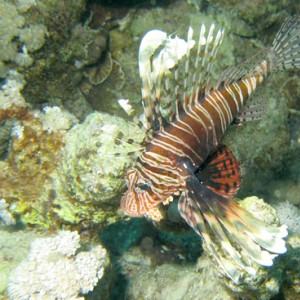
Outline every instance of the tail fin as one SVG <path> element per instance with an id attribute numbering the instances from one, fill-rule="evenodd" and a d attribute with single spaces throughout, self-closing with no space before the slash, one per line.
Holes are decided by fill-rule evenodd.
<path id="1" fill-rule="evenodd" d="M 230 278 L 238 285 L 241 274 L 241 269 L 244 270 L 252 276 L 256 278 L 257 268 L 253 263 L 254 261 L 263 266 L 272 266 L 273 260 L 278 254 L 286 252 L 285 243 L 283 239 L 287 234 L 286 225 L 279 227 L 269 226 L 258 220 L 249 212 L 240 206 L 231 199 L 224 198 L 201 184 L 199 180 L 195 177 L 190 180 L 187 185 L 187 191 L 181 197 L 178 206 L 181 215 L 194 230 L 203 237 L 210 253 L 221 268 L 221 273 Z M 232 260 L 228 259 L 228 255 L 224 254 L 224 250 L 229 254 Z"/>
<path id="2" fill-rule="evenodd" d="M 270 55 L 271 69 L 272 71 L 276 70 L 295 69 L 300 69 L 300 16 L 295 15 L 289 18 L 283 23 L 274 40 L 272 46 Z"/>

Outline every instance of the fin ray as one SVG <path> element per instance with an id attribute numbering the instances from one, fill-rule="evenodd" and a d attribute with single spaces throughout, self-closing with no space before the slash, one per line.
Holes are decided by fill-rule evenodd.
<path id="1" fill-rule="evenodd" d="M 278 254 L 286 251 L 285 243 L 282 238 L 287 235 L 286 226 L 276 227 L 269 226 L 258 220 L 249 212 L 240 206 L 231 199 L 226 198 L 210 189 L 201 183 L 196 176 L 191 175 L 187 183 L 187 189 L 180 199 L 178 206 L 180 214 L 195 231 L 204 238 L 212 255 L 218 262 L 227 276 L 235 280 L 238 280 L 232 268 L 226 259 L 221 255 L 220 246 L 226 251 L 237 265 L 253 276 L 255 276 L 255 270 L 250 262 L 254 261 L 261 265 L 268 266 L 273 265 L 273 260 Z M 243 249 L 247 255 L 248 259 L 242 254 L 239 249 Z"/>
<path id="2" fill-rule="evenodd" d="M 289 18 L 283 23 L 274 40 L 270 55 L 269 56 L 271 62 L 271 66 L 272 70 L 296 69 L 300 69 L 300 49 L 299 51 L 300 43 L 300 17 L 296 15 Z"/>
<path id="3" fill-rule="evenodd" d="M 205 163 L 200 168 L 196 174 L 199 180 L 203 182 L 203 184 L 216 193 L 226 198 L 230 198 L 237 192 L 240 185 L 241 179 L 239 167 L 239 163 L 234 156 L 230 149 L 223 145 L 221 145 L 213 154 L 209 156 Z"/>

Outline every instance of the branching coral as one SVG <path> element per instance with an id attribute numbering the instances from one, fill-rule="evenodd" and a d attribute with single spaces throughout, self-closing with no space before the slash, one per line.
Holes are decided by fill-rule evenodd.
<path id="1" fill-rule="evenodd" d="M 94 287 L 103 276 L 109 264 L 109 260 L 106 250 L 100 245 L 94 247 L 87 251 L 81 251 L 79 243 L 79 236 L 77 232 L 63 231 L 56 236 L 49 238 L 41 238 L 34 241 L 31 245 L 31 250 L 26 260 L 21 263 L 11 275 L 8 287 L 8 295 L 10 299 L 18 300 L 31 299 L 83 299 L 82 294 L 86 294 L 94 289 Z"/>
<path id="2" fill-rule="evenodd" d="M 1 64 L 0 77 L 5 78 L 7 69 L 6 71 L 5 62 L 13 62 L 22 67 L 31 65 L 33 60 L 28 54 L 26 49 L 32 52 L 41 48 L 44 44 L 45 40 L 45 36 L 47 33 L 47 28 L 42 24 L 31 24 L 27 27 L 23 28 L 27 21 L 24 15 L 20 14 L 20 10 L 22 12 L 26 11 L 25 6 L 28 10 L 34 3 L 33 1 L 18 1 L 21 7 L 22 3 L 26 5 L 20 9 L 12 3 L 2 1 L 0 4 L 0 62 Z M 20 51 L 17 49 L 23 49 Z"/>
<path id="3" fill-rule="evenodd" d="M 0 62 L 10 61 L 14 60 L 14 58 L 17 52 L 17 45 L 13 39 L 19 35 L 19 29 L 23 26 L 25 21 L 24 17 L 19 15 L 15 6 L 6 2 L 1 1 L 0 6 Z M 1 72 L 0 77 L 5 77 L 6 73 L 6 69 L 3 67 Z"/>
<path id="4" fill-rule="evenodd" d="M 9 232 L 5 230 L 0 230 L 0 298 L 3 299 L 2 293 L 6 290 L 8 282 L 9 275 L 11 271 L 15 269 L 20 262 L 26 258 L 29 252 L 30 243 L 35 239 L 41 235 L 32 231 L 24 231 Z"/>

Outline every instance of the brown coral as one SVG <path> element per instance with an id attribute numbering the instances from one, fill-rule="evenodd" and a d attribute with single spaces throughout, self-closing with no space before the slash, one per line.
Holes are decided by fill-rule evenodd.
<path id="1" fill-rule="evenodd" d="M 43 190 L 43 186 L 49 181 L 49 174 L 56 168 L 57 162 L 57 156 L 63 144 L 63 136 L 61 132 L 49 133 L 42 129 L 41 121 L 35 117 L 33 113 L 24 108 L 18 108 L 14 107 L 10 109 L 0 111 L 0 120 L 12 118 L 18 120 L 20 132 L 19 136 L 11 136 L 10 141 L 7 158 L 1 162 L 0 185 L 0 197 L 5 198 L 8 203 L 14 203 L 17 213 L 24 213 L 30 210 L 34 209 L 34 204 L 39 198 Z"/>

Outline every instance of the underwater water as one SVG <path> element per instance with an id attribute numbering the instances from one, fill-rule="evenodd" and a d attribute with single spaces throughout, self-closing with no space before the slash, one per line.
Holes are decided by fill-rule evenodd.
<path id="1" fill-rule="evenodd" d="M 272 266 L 261 266 L 247 257 L 243 245 L 232 242 L 240 257 L 255 271 L 252 275 L 223 251 L 221 246 L 215 248 L 217 255 L 213 254 L 203 239 L 182 219 L 178 210 L 179 197 L 175 193 L 173 203 L 158 206 L 163 218 L 157 223 L 149 217 L 129 217 L 120 208 L 120 201 L 127 188 L 124 177 L 127 170 L 134 165 L 145 144 L 146 129 L 140 124 L 145 121 L 141 90 L 142 84 L 139 72 L 139 48 L 144 34 L 155 29 L 167 33 L 172 40 L 176 35 L 185 40 L 190 25 L 197 39 L 202 22 L 209 30 L 211 23 L 224 30 L 224 39 L 213 62 L 211 74 L 211 87 L 215 85 L 224 70 L 231 66 L 245 70 L 243 62 L 255 55 L 254 63 L 259 62 L 269 50 L 282 23 L 290 16 L 300 14 L 300 8 L 295 1 L 211 1 L 181 0 L 118 1 L 0 0 L 0 299 L 274 299 L 300 299 L 300 88 L 299 69 L 272 73 L 256 91 L 254 95 L 264 107 L 264 117 L 228 127 L 221 143 L 230 148 L 240 167 L 242 182 L 234 199 L 266 224 L 274 226 L 288 225 L 288 236 L 284 238 L 287 250 L 271 261 Z M 237 283 L 225 274 L 223 262 L 228 263 L 239 274 Z M 160 109 L 170 118 L 167 101 Z M 163 42 L 150 55 L 154 56 L 164 46 Z M 299 27 L 295 39 L 299 48 Z M 179 83 L 179 88 L 183 90 L 184 78 Z"/>

